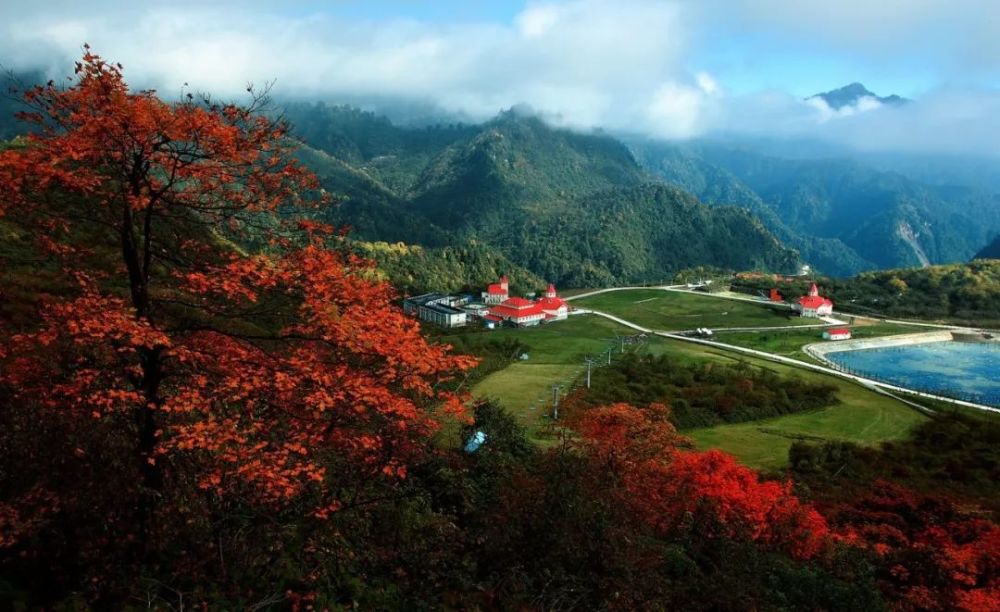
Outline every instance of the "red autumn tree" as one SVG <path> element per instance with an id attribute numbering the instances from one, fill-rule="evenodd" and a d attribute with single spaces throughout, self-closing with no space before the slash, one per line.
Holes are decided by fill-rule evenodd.
<path id="1" fill-rule="evenodd" d="M 626 505 L 661 537 L 675 536 L 688 529 L 696 529 L 702 537 L 744 539 L 803 558 L 812 557 L 822 550 L 827 540 L 828 529 L 824 520 L 814 509 L 800 502 L 791 491 L 791 483 L 761 481 L 755 472 L 739 464 L 730 456 L 718 451 L 699 452 L 682 449 L 684 440 L 667 420 L 668 409 L 658 404 L 642 410 L 623 403 L 586 411 L 577 425 L 583 447 L 590 456 L 610 471 L 622 503 Z"/>
<path id="2" fill-rule="evenodd" d="M 130 91 L 118 65 L 110 65 L 87 49 L 69 87 L 41 86 L 24 92 L 33 132 L 15 146 L 0 151 L 0 215 L 33 239 L 35 249 L 28 261 L 6 262 L 36 279 L 37 319 L 19 324 L 0 322 L 0 393 L 40 422 L 58 423 L 67 438 L 82 440 L 59 465 L 123 449 L 131 456 L 102 457 L 103 464 L 118 462 L 135 472 L 135 486 L 118 494 L 137 498 L 141 537 L 155 527 L 156 506 L 170 488 L 191 484 L 210 494 L 278 504 L 306 498 L 306 510 L 320 517 L 340 508 L 368 503 L 366 488 L 371 482 L 395 482 L 406 477 L 408 462 L 425 450 L 441 410 L 460 411 L 460 403 L 438 384 L 471 363 L 423 340 L 416 325 L 392 305 L 393 291 L 374 279 L 368 263 L 322 247 L 325 228 L 315 223 L 300 224 L 307 235 L 296 243 L 274 213 L 283 207 L 325 203 L 314 176 L 295 162 L 287 126 L 260 113 L 267 98 L 258 95 L 245 107 L 192 97 L 167 105 L 151 91 Z M 31 525 L 27 502 L 0 508 L 0 524 Z M 250 239 L 264 247 L 250 255 L 239 245 Z M 24 495 L 41 496 L 35 483 L 24 483 Z"/>
<path id="3" fill-rule="evenodd" d="M 1000 609 L 1000 528 L 989 520 L 962 512 L 953 502 L 943 497 L 922 494 L 889 482 L 875 481 L 870 492 L 849 502 L 832 507 L 828 513 L 841 538 L 856 545 L 870 549 L 875 556 L 879 574 L 879 585 L 898 610 L 933 610 L 956 609 L 975 611 Z"/>

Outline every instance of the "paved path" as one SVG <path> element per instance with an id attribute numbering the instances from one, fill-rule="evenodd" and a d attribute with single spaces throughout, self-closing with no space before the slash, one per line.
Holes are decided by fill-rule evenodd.
<path id="1" fill-rule="evenodd" d="M 686 336 L 671 332 L 658 331 L 643 327 L 613 315 L 599 311 L 587 309 L 578 309 L 573 314 L 592 314 L 600 316 L 641 332 L 648 333 L 667 338 L 755 356 L 779 363 L 807 369 L 858 382 L 864 386 L 875 390 L 901 392 L 962 406 L 1000 414 L 1000 409 L 970 402 L 921 392 L 847 373 L 828 367 L 758 350 L 705 339 Z M 910 405 L 914 404 L 897 398 Z M 884 393 L 895 397 L 891 393 Z M 926 407 L 921 410 L 926 412 Z"/>
<path id="2" fill-rule="evenodd" d="M 685 285 L 666 285 L 662 286 L 637 286 L 615 287 L 601 289 L 563 298 L 566 301 L 570 301 L 610 292 L 632 290 L 645 290 L 649 289 L 658 290 L 674 290 Z"/>
<path id="3" fill-rule="evenodd" d="M 835 323 L 826 322 L 824 323 L 797 325 L 773 326 L 745 327 L 713 327 L 709 329 L 714 332 L 739 332 L 760 331 L 783 330 L 812 329 L 825 328 L 837 325 L 845 325 L 839 322 Z"/>
<path id="4" fill-rule="evenodd" d="M 686 285 L 665 285 L 661 286 L 635 286 L 606 288 L 565 298 L 566 302 L 609 292 L 617 291 L 647 289 L 656 289 L 736 301 L 742 301 L 777 308 L 791 308 L 791 304 L 783 303 L 774 303 L 763 299 L 737 296 L 730 293 L 718 293 L 695 291 L 686 288 Z M 979 332 L 988 330 L 957 325 L 933 323 L 899 319 L 890 319 L 872 315 L 853 314 L 838 311 L 833 314 L 842 317 L 854 317 L 880 321 L 885 323 L 961 331 Z M 831 325 L 847 325 L 847 321 L 844 321 L 831 317 L 829 319 Z"/>

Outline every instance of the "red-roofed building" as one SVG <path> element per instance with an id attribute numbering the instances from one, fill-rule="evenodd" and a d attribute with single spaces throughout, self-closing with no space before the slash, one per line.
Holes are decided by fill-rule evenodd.
<path id="1" fill-rule="evenodd" d="M 828 329 L 823 332 L 823 338 L 827 340 L 831 340 L 835 341 L 840 340 L 849 340 L 852 336 L 850 329 L 846 328 L 837 328 L 835 329 Z"/>
<path id="2" fill-rule="evenodd" d="M 541 308 L 545 315 L 545 320 L 562 320 L 567 318 L 569 309 L 568 304 L 562 298 L 558 297 L 554 284 L 550 283 L 546 291 L 545 296 L 536 302 Z"/>
<path id="3" fill-rule="evenodd" d="M 546 319 L 546 316 L 541 305 L 521 297 L 512 297 L 497 305 L 490 307 L 489 311 L 489 315 L 514 324 L 520 326 L 527 326 L 536 325 Z"/>
<path id="4" fill-rule="evenodd" d="M 485 304 L 501 304 L 509 298 L 509 290 L 508 277 L 505 275 L 500 278 L 499 283 L 489 285 L 486 292 L 482 292 L 482 298 Z"/>
<path id="5" fill-rule="evenodd" d="M 799 312 L 801 316 L 817 318 L 824 316 L 828 316 L 832 314 L 833 304 L 830 300 L 819 295 L 818 289 L 816 284 L 812 283 L 807 295 L 799 298 L 793 306 L 794 309 Z"/>

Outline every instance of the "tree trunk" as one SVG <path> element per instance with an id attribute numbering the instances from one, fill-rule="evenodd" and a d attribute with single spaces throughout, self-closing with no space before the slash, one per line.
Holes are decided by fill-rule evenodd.
<path id="1" fill-rule="evenodd" d="M 163 375 L 163 347 L 143 347 L 138 350 L 142 375 L 138 385 L 142 395 L 142 403 L 135 408 L 134 415 L 137 437 L 135 451 L 141 478 L 141 488 L 138 501 L 141 545 L 148 545 L 149 523 L 157 503 L 163 484 L 162 470 L 155 457 L 158 424 L 156 412 L 162 402 L 159 391 Z M 121 232 L 122 256 L 128 272 L 130 294 L 136 317 L 151 322 L 148 293 L 148 266 L 142 266 L 142 256 L 135 237 L 133 212 L 124 202 Z"/>

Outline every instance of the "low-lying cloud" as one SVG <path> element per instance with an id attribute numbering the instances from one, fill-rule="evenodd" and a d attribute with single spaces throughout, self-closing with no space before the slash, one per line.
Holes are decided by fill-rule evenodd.
<path id="1" fill-rule="evenodd" d="M 639 0 L 579 0 L 528 4 L 510 23 L 435 23 L 413 20 L 346 20 L 308 3 L 284 14 L 261 2 L 234 4 L 149 4 L 143 8 L 112 0 L 87 3 L 54 2 L 48 9 L 25 5 L 1 9 L 0 63 L 16 68 L 42 68 L 52 76 L 67 73 L 85 40 L 108 59 L 122 62 L 131 81 L 157 88 L 168 98 L 179 93 L 184 82 L 194 89 L 227 96 L 238 96 L 249 82 L 277 80 L 276 93 L 305 99 L 374 98 L 430 103 L 444 110 L 483 120 L 506 108 L 525 103 L 556 124 L 582 129 L 597 127 L 664 138 L 689 138 L 721 132 L 796 137 L 818 137 L 868 150 L 894 149 L 994 154 L 1000 133 L 1000 94 L 995 90 L 940 89 L 902 107 L 884 107 L 873 99 L 836 110 L 817 100 L 804 100 L 774 90 L 734 96 L 717 77 L 701 69 L 690 35 L 709 26 L 704 4 Z M 816 16 L 774 0 L 754 18 L 762 29 L 784 28 L 801 13 L 815 22 Z M 935 2 L 923 0 L 910 20 L 917 31 L 927 26 Z M 744 2 L 730 4 L 732 16 L 746 12 Z"/>

